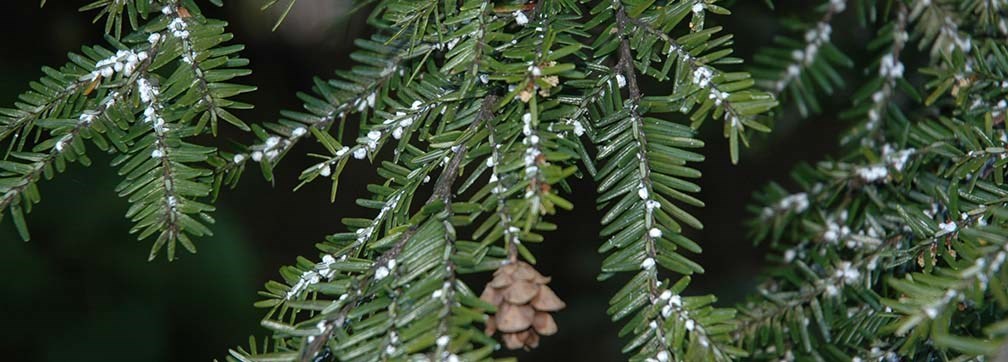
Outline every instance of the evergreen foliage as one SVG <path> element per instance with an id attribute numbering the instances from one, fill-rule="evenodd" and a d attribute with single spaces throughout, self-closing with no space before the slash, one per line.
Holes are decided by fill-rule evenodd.
<path id="1" fill-rule="evenodd" d="M 252 163 L 271 181 L 274 167 L 303 140 L 314 140 L 327 151 L 299 175 L 302 183 L 330 182 L 333 196 L 347 162 L 371 162 L 379 178 L 356 204 L 375 211 L 370 216 L 343 218 L 344 230 L 325 237 L 311 258 L 299 258 L 259 293 L 269 337 L 229 351 L 229 361 L 487 360 L 502 345 L 481 329 L 499 310 L 460 279 L 463 274 L 484 273 L 521 260 L 536 264 L 533 244 L 544 242 L 543 232 L 558 229 L 549 216 L 572 208 L 570 177 L 595 179 L 601 220 L 599 280 L 625 274 L 628 282 L 611 296 L 609 313 L 621 326 L 627 358 L 634 361 L 823 360 L 827 361 L 976 360 L 996 356 L 1008 337 L 1008 189 L 1004 184 L 1008 153 L 1005 120 L 1008 109 L 1008 3 L 1003 0 L 819 0 L 802 19 L 782 20 L 788 30 L 755 56 L 749 69 L 733 54 L 734 38 L 712 23 L 731 21 L 730 3 L 711 0 L 543 0 L 530 2 L 467 0 L 389 0 L 368 2 L 373 36 L 356 41 L 355 66 L 330 80 L 316 79 L 311 93 L 298 94 L 304 109 L 283 112 L 278 121 L 247 124 L 230 112 L 252 107 L 232 98 L 255 88 L 230 82 L 250 72 L 221 21 L 204 18 L 197 0 L 100 0 L 82 7 L 104 23 L 108 46 L 85 47 L 60 69 L 48 68 L 11 109 L 0 109 L 0 144 L 6 148 L 0 171 L 0 208 L 28 240 L 25 215 L 40 199 L 39 182 L 64 171 L 69 162 L 88 164 L 87 145 L 118 155 L 113 162 L 124 179 L 116 191 L 132 203 L 127 215 L 140 239 L 156 236 L 150 258 L 164 247 L 172 260 L 177 243 L 194 253 L 193 237 L 210 234 L 212 201 L 223 185 L 234 186 Z M 714 121 L 728 141 L 731 163 L 740 162 L 740 148 L 795 108 L 802 118 L 823 111 L 822 99 L 847 91 L 852 95 L 841 117 L 852 122 L 835 159 L 796 167 L 792 191 L 773 183 L 755 196 L 750 225 L 753 239 L 770 246 L 772 267 L 749 299 L 734 308 L 717 304 L 716 296 L 687 293 L 690 276 L 705 269 L 693 260 L 703 247 L 683 235 L 684 227 L 700 229 L 703 223 L 687 211 L 705 204 L 697 198 L 701 174 L 692 166 L 705 160 L 697 130 Z M 849 15 L 874 38 L 862 46 L 870 58 L 860 60 L 834 42 L 833 21 Z M 225 151 L 201 144 L 222 120 L 257 137 L 249 146 Z M 264 7 L 280 6 L 283 19 L 297 2 L 271 0 Z M 643 94 L 643 82 L 659 84 L 662 94 Z"/>

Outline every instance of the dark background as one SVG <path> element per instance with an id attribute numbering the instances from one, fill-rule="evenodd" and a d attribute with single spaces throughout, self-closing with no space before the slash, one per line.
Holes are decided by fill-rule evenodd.
<path id="1" fill-rule="evenodd" d="M 41 184 L 43 200 L 29 216 L 33 241 L 21 243 L 8 219 L 0 224 L 0 356 L 27 361 L 201 361 L 223 357 L 229 347 L 246 344 L 248 335 L 267 333 L 257 325 L 263 311 L 251 307 L 264 281 L 277 278 L 277 267 L 291 263 L 297 255 L 315 255 L 313 244 L 329 233 L 341 231 L 340 217 L 371 215 L 351 202 L 376 175 L 364 162 L 353 162 L 343 176 L 336 203 L 329 203 L 328 183 L 316 182 L 296 192 L 290 191 L 308 160 L 297 156 L 315 148 L 303 143 L 278 168 L 275 186 L 266 183 L 252 167 L 236 190 L 224 191 L 219 201 L 214 236 L 197 240 L 199 252 L 168 264 L 164 258 L 145 262 L 151 241 L 137 241 L 128 232 L 130 225 L 123 217 L 128 203 L 112 191 L 120 179 L 108 165 L 109 157 L 92 150 L 93 166 L 72 165 L 68 172 Z M 690 234 L 706 250 L 697 259 L 708 272 L 695 277 L 688 294 L 717 293 L 721 305 L 733 305 L 751 290 L 763 265 L 763 250 L 747 239 L 744 223 L 751 194 L 771 180 L 787 181 L 787 172 L 800 161 L 814 162 L 835 149 L 845 123 L 821 116 L 800 122 L 786 115 L 769 137 L 758 138 L 754 147 L 744 150 L 740 166 L 730 165 L 720 125 L 709 124 L 704 131 L 706 161 L 698 165 L 703 173 L 701 198 L 708 206 L 693 212 L 707 227 Z M 213 16 L 228 20 L 237 42 L 245 44 L 254 74 L 242 82 L 258 86 L 260 91 L 242 98 L 257 108 L 239 115 L 250 124 L 274 120 L 281 109 L 300 109 L 295 92 L 309 90 L 312 76 L 329 77 L 333 70 L 348 68 L 353 39 L 369 34 L 361 12 L 347 17 L 347 0 L 300 0 L 296 10 L 278 32 L 269 31 L 277 14 L 259 11 L 260 0 L 230 0 L 223 9 L 204 9 Z M 532 247 L 542 272 L 553 277 L 553 287 L 570 307 L 556 315 L 561 333 L 545 339 L 536 352 L 516 354 L 524 360 L 622 360 L 616 326 L 604 315 L 608 298 L 622 281 L 594 282 L 601 259 L 595 251 L 600 242 L 591 179 L 573 182 L 579 191 L 570 196 L 576 210 L 553 217 L 561 231 L 547 235 L 547 242 Z M 41 65 L 60 66 L 82 44 L 101 44 L 101 26 L 89 23 L 93 14 L 80 14 L 75 9 L 86 1 L 52 1 L 40 10 L 37 0 L 0 1 L 0 35 L 0 106 L 9 106 L 30 81 L 39 78 Z M 745 1 L 731 9 L 737 13 L 758 14 L 725 26 L 736 38 L 737 54 L 746 59 L 778 31 L 761 1 Z M 809 12 L 803 1 L 777 1 L 779 14 Z M 823 102 L 835 108 L 850 105 L 842 93 Z M 835 32 L 856 28 L 847 16 L 834 26 Z M 644 92 L 666 93 L 655 84 L 644 84 Z M 248 135 L 226 134 L 222 138 L 248 142 Z M 486 276 L 476 276 L 471 286 L 479 290 Z"/>

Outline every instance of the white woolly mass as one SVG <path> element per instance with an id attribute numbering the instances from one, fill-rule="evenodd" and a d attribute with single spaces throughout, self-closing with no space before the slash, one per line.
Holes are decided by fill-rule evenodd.
<path id="1" fill-rule="evenodd" d="M 390 274 L 390 270 L 384 266 L 381 266 L 376 269 L 374 273 L 374 277 L 376 280 L 380 280 L 386 277 Z"/>
<path id="2" fill-rule="evenodd" d="M 830 24 L 826 22 L 820 22 L 814 28 L 810 29 L 805 33 L 804 38 L 806 43 L 804 49 L 796 49 L 791 52 L 791 57 L 793 62 L 784 68 L 784 76 L 775 82 L 774 87 L 778 92 L 783 91 L 789 84 L 800 76 L 804 67 L 810 67 L 816 60 L 821 48 L 830 40 L 832 29 Z M 846 0 L 832 0 L 830 5 L 833 12 L 840 12 L 844 10 L 846 6 Z"/>
<path id="3" fill-rule="evenodd" d="M 139 65 L 142 62 L 149 58 L 148 52 L 143 51 L 139 52 L 135 52 L 131 50 L 120 50 L 108 58 L 98 61 L 95 65 L 95 69 L 82 79 L 96 80 L 98 77 L 109 78 L 118 73 L 120 73 L 127 77 L 131 76 Z"/>
<path id="4" fill-rule="evenodd" d="M 886 143 L 883 147 L 882 155 L 886 163 L 898 171 L 902 171 L 910 157 L 917 151 L 913 148 L 909 148 L 897 151 L 890 145 Z"/>
<path id="5" fill-rule="evenodd" d="M 660 209 L 661 207 L 661 203 L 655 200 L 646 200 L 645 205 L 646 209 L 649 210 Z"/>
<path id="6" fill-rule="evenodd" d="M 873 166 L 861 167 L 855 170 L 856 174 L 866 182 L 871 183 L 886 179 L 889 175 L 888 170 L 884 165 L 871 165 Z"/>
<path id="7" fill-rule="evenodd" d="M 711 89 L 710 94 L 709 92 L 708 98 L 714 100 L 716 106 L 720 106 L 730 95 L 730 93 L 721 91 L 717 89 Z"/>
<path id="8" fill-rule="evenodd" d="M 834 273 L 834 276 L 841 280 L 846 284 L 850 284 L 855 283 L 859 280 L 860 276 L 859 270 L 853 267 L 849 261 L 840 262 L 837 268 Z"/>
<path id="9" fill-rule="evenodd" d="M 446 346 L 447 346 L 450 341 L 450 337 L 446 335 L 441 335 L 443 336 L 438 337 L 436 341 L 437 346 L 442 348 Z"/>
<path id="10" fill-rule="evenodd" d="M 642 182 L 638 187 L 638 191 L 637 193 L 639 197 L 643 200 L 648 200 L 649 198 L 649 193 L 646 187 Z"/>
<path id="11" fill-rule="evenodd" d="M 515 22 L 519 25 L 525 25 L 527 24 L 529 20 L 525 13 L 520 10 L 516 10 L 512 15 L 513 15 L 515 19 Z"/>
<path id="12" fill-rule="evenodd" d="M 81 124 L 87 125 L 91 123 L 96 117 L 97 116 L 95 112 L 93 111 L 84 111 L 79 117 L 78 119 Z"/>
<path id="13" fill-rule="evenodd" d="M 891 54 L 886 54 L 880 59 L 879 72 L 880 75 L 887 78 L 902 78 L 905 69 L 903 64 Z"/>
<path id="14" fill-rule="evenodd" d="M 787 196 L 778 201 L 777 207 L 783 210 L 788 210 L 800 213 L 806 210 L 809 206 L 809 202 L 807 194 L 803 192 Z"/>
<path id="15" fill-rule="evenodd" d="M 576 120 L 575 120 L 571 123 L 573 123 L 573 131 L 575 135 L 579 137 L 583 135 L 585 131 L 585 129 L 582 123 Z"/>
<path id="16" fill-rule="evenodd" d="M 662 235 L 663 234 L 661 230 L 657 228 L 651 228 L 648 233 L 650 237 L 655 238 L 660 238 Z"/>
<path id="17" fill-rule="evenodd" d="M 951 233 L 957 230 L 958 225 L 957 225 L 955 221 L 950 221 L 943 223 L 939 224 L 939 228 L 945 233 Z"/>
<path id="18" fill-rule="evenodd" d="M 826 230 L 823 234 L 823 239 L 827 242 L 832 243 L 836 243 L 842 240 L 844 240 L 850 235 L 851 231 L 849 227 L 845 225 L 842 225 L 833 220 L 828 220 L 826 226 Z M 841 219 L 842 220 L 846 219 L 843 216 Z"/>
<path id="19" fill-rule="evenodd" d="M 176 17 L 169 23 L 168 28 L 176 38 L 184 39 L 188 38 L 190 34 L 188 30 L 188 24 L 181 17 Z"/>
<path id="20" fill-rule="evenodd" d="M 641 268 L 647 270 L 653 269 L 655 265 L 655 261 L 652 257 L 647 257 L 641 264 Z"/>
<path id="21" fill-rule="evenodd" d="M 704 66 L 700 66 L 694 70 L 692 79 L 693 83 L 697 85 L 702 88 L 707 88 L 710 84 L 713 77 L 713 73 L 710 68 Z"/>
<path id="22" fill-rule="evenodd" d="M 796 251 L 792 249 L 787 249 L 789 250 L 786 250 L 783 256 L 785 261 L 789 263 L 795 259 L 796 255 Z"/>
<path id="23" fill-rule="evenodd" d="M 353 151 L 353 157 L 356 159 L 363 159 L 365 158 L 367 154 L 367 150 L 364 148 L 358 148 Z"/>

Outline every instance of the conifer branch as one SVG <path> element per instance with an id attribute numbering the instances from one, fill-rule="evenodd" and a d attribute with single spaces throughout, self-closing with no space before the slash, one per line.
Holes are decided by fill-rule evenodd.
<path id="1" fill-rule="evenodd" d="M 772 80 L 767 81 L 775 95 L 778 96 L 802 77 L 803 73 L 815 63 L 822 54 L 820 50 L 824 47 L 831 47 L 822 51 L 833 52 L 829 55 L 842 54 L 830 45 L 832 29 L 831 23 L 834 17 L 845 10 L 847 6 L 847 0 L 829 0 L 825 6 L 826 10 L 810 29 L 804 34 L 804 43 L 790 53 L 793 61 L 784 66 L 782 71 Z M 811 86 L 808 81 L 802 81 L 798 88 L 791 90 L 797 92 L 809 92 L 807 88 Z M 795 95 L 796 100 L 800 96 Z"/>
<path id="2" fill-rule="evenodd" d="M 747 80 L 750 76 L 745 73 L 725 73 L 707 64 L 727 54 L 717 52 L 704 56 L 693 55 L 694 50 L 642 19 L 627 16 L 627 21 L 646 33 L 659 39 L 669 47 L 663 51 L 669 55 L 669 61 L 676 59 L 689 69 L 688 76 L 683 75 L 693 86 L 703 90 L 693 101 L 700 105 L 692 116 L 693 128 L 697 128 L 709 114 L 713 114 L 714 118 L 724 117 L 724 136 L 729 139 L 731 163 L 738 163 L 738 142 L 748 143 L 745 132 L 746 126 L 760 132 L 770 132 L 769 128 L 755 118 L 778 104 L 773 94 L 749 90 L 751 83 Z M 694 108 L 689 103 L 674 111 L 685 113 Z M 698 3 L 693 7 L 694 13 L 703 12 L 703 4 Z M 676 100 L 683 97 L 674 95 L 668 100 Z M 711 36 L 712 32 L 708 31 L 703 35 Z M 705 50 L 702 46 L 699 51 Z"/>
<path id="3" fill-rule="evenodd" d="M 878 76 L 882 81 L 879 87 L 877 82 L 868 83 L 856 94 L 863 94 L 854 101 L 855 111 L 844 115 L 847 116 L 864 113 L 867 118 L 863 132 L 859 129 L 844 137 L 841 142 L 848 143 L 858 139 L 866 139 L 883 144 L 886 142 L 885 135 L 882 131 L 885 126 L 884 122 L 889 116 L 890 108 L 894 112 L 898 112 L 898 107 L 893 104 L 899 87 L 907 82 L 903 79 L 905 67 L 901 60 L 901 55 L 909 36 L 906 30 L 908 19 L 908 10 L 904 3 L 898 2 L 896 10 L 896 22 L 886 29 L 880 30 L 880 36 L 889 36 L 891 43 L 889 49 L 878 61 Z M 913 89 L 904 85 L 903 89 Z M 870 99 L 866 96 L 870 92 Z M 861 110 L 867 107 L 866 111 Z M 867 106 L 863 104 L 869 102 Z"/>

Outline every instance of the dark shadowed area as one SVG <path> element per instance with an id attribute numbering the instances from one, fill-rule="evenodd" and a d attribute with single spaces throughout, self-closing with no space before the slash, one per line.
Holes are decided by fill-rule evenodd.
<path id="1" fill-rule="evenodd" d="M 90 149 L 92 167 L 73 165 L 68 172 L 41 184 L 43 200 L 28 217 L 34 240 L 23 244 L 8 219 L 0 225 L 0 311 L 3 321 L 0 355 L 22 361 L 205 361 L 223 357 L 229 347 L 246 344 L 248 336 L 267 333 L 257 325 L 262 312 L 251 306 L 264 282 L 278 277 L 277 269 L 300 255 L 316 256 L 313 245 L 327 234 L 341 231 L 340 217 L 371 215 L 352 202 L 377 175 L 364 162 L 352 162 L 344 175 L 336 202 L 329 203 L 329 184 L 317 182 L 292 193 L 298 175 L 310 160 L 297 156 L 316 149 L 317 145 L 302 144 L 280 165 L 274 186 L 264 181 L 255 167 L 248 171 L 237 189 L 224 191 L 217 205 L 215 236 L 198 240 L 199 253 L 168 264 L 163 258 L 146 262 L 150 241 L 135 241 L 123 216 L 128 204 L 113 191 L 119 179 L 107 156 Z M 838 133 L 846 124 L 827 116 L 801 121 L 786 116 L 771 136 L 757 139 L 737 167 L 729 163 L 727 143 L 720 136 L 720 127 L 712 121 L 704 131 L 706 161 L 701 164 L 704 208 L 692 211 L 707 227 L 689 234 L 706 250 L 698 259 L 708 273 L 696 277 L 688 294 L 716 293 L 724 305 L 735 304 L 751 291 L 763 264 L 763 249 L 750 242 L 744 225 L 751 194 L 773 179 L 787 184 L 787 172 L 800 161 L 813 162 L 836 149 Z M 281 109 L 299 109 L 296 92 L 310 90 L 312 76 L 330 77 L 334 70 L 349 67 L 353 39 L 368 34 L 364 13 L 348 15 L 349 0 L 300 0 L 291 17 L 277 32 L 269 31 L 277 14 L 259 11 L 260 0 L 230 0 L 223 9 L 204 9 L 215 17 L 228 20 L 237 42 L 245 44 L 254 74 L 242 81 L 259 87 L 259 91 L 241 98 L 257 108 L 239 115 L 250 124 L 274 120 Z M 602 258 L 596 253 L 598 228 L 592 180 L 576 180 L 570 196 L 576 210 L 552 217 L 561 229 L 548 235 L 545 243 L 532 246 L 542 272 L 553 277 L 552 285 L 569 307 L 556 315 L 560 333 L 545 339 L 538 351 L 514 354 L 527 361 L 621 361 L 618 327 L 605 314 L 608 298 L 623 280 L 594 281 Z M 52 0 L 40 10 L 37 0 L 0 2 L 0 35 L 0 107 L 9 107 L 30 81 L 39 77 L 41 65 L 59 66 L 82 44 L 101 44 L 101 26 L 89 23 L 93 14 L 79 14 L 75 8 L 89 1 Z M 748 57 L 775 32 L 761 16 L 747 16 L 742 24 L 724 24 L 735 35 L 739 57 Z M 761 1 L 743 1 L 732 10 L 773 16 Z M 250 140 L 249 135 L 225 131 L 216 143 L 222 147 Z M 828 110 L 850 105 L 845 95 L 839 94 L 824 101 Z M 802 5 L 803 1 L 777 1 L 778 15 Z M 488 275 L 469 276 L 472 289 L 480 289 Z M 668 92 L 654 84 L 644 84 L 644 93 L 657 94 Z"/>

